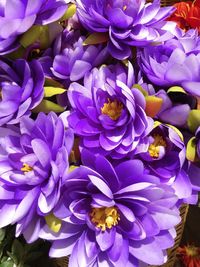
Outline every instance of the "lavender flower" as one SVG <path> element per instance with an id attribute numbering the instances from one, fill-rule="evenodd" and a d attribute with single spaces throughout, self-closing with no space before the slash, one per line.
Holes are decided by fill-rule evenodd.
<path id="1" fill-rule="evenodd" d="M 44 76 L 41 65 L 35 60 L 29 63 L 22 59 L 20 59 L 13 62 L 8 62 L 4 60 L 0 60 L 0 117 L 0 126 L 7 124 L 15 124 L 19 122 L 20 118 L 26 115 L 30 115 L 30 111 L 40 103 L 43 97 L 44 93 L 43 84 L 44 86 Z"/>
<path id="2" fill-rule="evenodd" d="M 121 0 L 117 1 L 107 0 L 99 1 L 101 0 L 77 0 L 77 12 L 81 22 L 85 28 L 92 32 L 100 32 L 107 33 L 109 36 L 108 49 L 112 56 L 118 59 L 123 59 L 128 58 L 131 54 L 131 46 L 144 46 L 154 41 L 164 41 L 172 36 L 168 31 L 176 26 L 174 23 L 163 21 L 174 12 L 174 7 L 168 7 L 160 8 L 160 1 L 156 0 L 151 3 L 146 4 L 145 1 L 138 1 L 134 0 L 128 1 Z"/>
<path id="3" fill-rule="evenodd" d="M 156 120 L 164 122 L 177 127 L 183 127 L 186 125 L 190 110 L 196 108 L 196 101 L 195 97 L 192 96 L 185 93 L 183 89 L 179 87 L 175 87 L 171 88 L 167 92 L 163 89 L 158 88 L 157 92 L 152 84 L 145 83 L 143 77 L 142 77 L 140 72 L 139 71 L 138 83 L 144 91 L 147 96 L 154 97 L 162 99 L 162 104 L 160 109 L 156 115 L 154 117 Z M 155 105 L 154 107 L 152 103 L 152 108 L 154 111 Z"/>
<path id="4" fill-rule="evenodd" d="M 103 156 L 95 156 L 91 153 L 84 150 L 82 153 L 82 160 L 84 165 L 74 170 L 67 179 L 61 199 L 54 211 L 54 215 L 62 221 L 62 226 L 58 234 L 51 233 L 47 225 L 40 231 L 40 237 L 53 240 L 53 242 L 50 252 L 50 257 L 58 257 L 70 255 L 69 267 L 104 266 L 133 266 L 138 267 L 140 262 L 145 262 L 146 264 L 161 265 L 167 260 L 165 249 L 171 247 L 173 243 L 174 226 L 180 221 L 179 213 L 175 205 L 177 200 L 173 190 L 170 186 L 160 184 L 159 179 L 155 176 L 147 174 L 141 161 L 139 160 L 129 160 L 114 167 Z"/>
<path id="5" fill-rule="evenodd" d="M 25 0 L 18 1 L 12 0 L 6 0 L 1 3 L 0 26 L 0 55 L 7 54 L 15 50 L 19 47 L 18 37 L 29 29 L 35 24 L 40 24 L 45 25 L 55 21 L 59 19 L 63 15 L 67 8 L 67 6 L 64 0 Z"/>
<path id="6" fill-rule="evenodd" d="M 140 154 L 141 158 L 145 161 L 148 166 L 156 175 L 168 180 L 177 175 L 180 171 L 184 163 L 185 159 L 185 148 L 182 135 L 180 131 L 176 128 L 172 126 L 168 126 L 155 121 L 155 126 L 149 137 L 149 144 L 148 151 L 144 153 Z"/>
<path id="7" fill-rule="evenodd" d="M 200 40 L 197 32 L 193 30 L 184 33 L 180 30 L 177 34 L 177 36 L 172 39 L 167 41 L 163 44 L 155 46 L 150 46 L 145 48 L 138 53 L 138 57 L 140 62 L 140 66 L 144 73 L 149 79 L 152 82 L 156 85 L 168 87 L 175 85 L 179 85 L 185 89 L 185 91 L 192 95 L 200 96 L 200 92 L 199 88 L 200 84 Z"/>
<path id="8" fill-rule="evenodd" d="M 62 82 L 66 87 L 69 86 L 70 81 L 76 81 L 84 77 L 85 73 L 90 70 L 94 67 L 98 66 L 105 62 L 108 55 L 107 50 L 100 45 L 96 46 L 94 45 L 84 46 L 83 43 L 86 37 L 80 35 L 80 31 L 70 31 L 64 30 L 57 38 L 54 43 L 53 48 L 46 51 L 40 59 L 42 65 L 46 76 L 53 78 Z"/>
<path id="9" fill-rule="evenodd" d="M 67 172 L 69 167 L 68 160 L 69 154 L 73 144 L 73 135 L 71 130 L 65 130 L 61 119 L 57 117 L 55 113 L 50 113 L 47 116 L 41 112 L 35 121 L 27 117 L 22 119 L 20 123 L 20 129 L 14 131 L 7 128 L 1 128 L 0 149 L 0 218 L 0 228 L 12 224 L 17 224 L 16 229 L 16 237 L 22 233 L 28 242 L 35 241 L 38 237 L 39 230 L 51 217 L 51 211 L 57 203 L 60 197 L 60 189 L 65 179 L 63 175 Z"/>
<path id="10" fill-rule="evenodd" d="M 99 69 L 93 69 L 91 73 L 87 73 L 84 80 L 84 87 L 77 83 L 72 83 L 68 91 L 68 96 L 72 109 L 68 119 L 69 125 L 82 140 L 82 146 L 90 149 L 95 153 L 102 153 L 113 158 L 121 158 L 126 157 L 129 153 L 137 151 L 137 147 L 151 129 L 153 125 L 151 119 L 147 117 L 144 110 L 145 108 L 145 99 L 141 92 L 138 89 L 132 88 L 135 83 L 134 73 L 132 65 L 130 63 L 127 70 L 124 66 L 117 64 L 119 65 L 103 66 Z"/>

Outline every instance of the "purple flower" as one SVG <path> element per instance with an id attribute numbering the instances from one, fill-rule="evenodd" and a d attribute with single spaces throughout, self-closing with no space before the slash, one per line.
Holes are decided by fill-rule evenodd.
<path id="1" fill-rule="evenodd" d="M 154 41 L 162 41 L 169 38 L 173 35 L 167 31 L 175 27 L 175 23 L 163 21 L 174 12 L 174 7 L 168 7 L 160 8 L 160 0 L 155 0 L 151 3 L 146 4 L 145 1 L 138 1 L 134 0 L 128 1 L 121 0 L 117 1 L 109 0 L 77 0 L 77 13 L 81 22 L 85 28 L 92 32 L 102 32 L 109 35 L 108 49 L 112 56 L 118 59 L 123 59 L 128 58 L 131 54 L 131 46 L 144 46 Z"/>
<path id="2" fill-rule="evenodd" d="M 192 30 L 184 33 L 180 30 L 177 34 L 177 36 L 172 39 L 167 41 L 163 44 L 155 46 L 150 46 L 145 48 L 138 53 L 138 56 L 140 63 L 141 68 L 150 81 L 157 85 L 161 86 L 170 87 L 174 85 L 179 85 L 184 88 L 187 93 L 197 96 L 200 96 L 200 92 L 199 88 L 200 84 L 200 40 L 196 31 Z"/>
<path id="3" fill-rule="evenodd" d="M 171 88 L 169 89 L 167 93 L 164 89 L 160 89 L 159 86 L 156 93 L 156 91 L 152 84 L 145 83 L 142 76 L 141 77 L 141 73 L 139 73 L 138 83 L 142 88 L 147 96 L 154 97 L 162 99 L 162 104 L 160 109 L 156 116 L 153 118 L 166 123 L 168 123 L 174 126 L 181 127 L 182 125 L 182 127 L 186 125 L 190 110 L 196 108 L 196 98 L 192 96 L 185 93 L 183 89 L 179 87 Z"/>
<path id="4" fill-rule="evenodd" d="M 92 72 L 86 74 L 84 81 L 84 87 L 77 83 L 72 83 L 68 91 L 68 97 L 72 107 L 71 112 L 68 118 L 69 126 L 73 129 L 76 134 L 82 138 L 82 146 L 90 149 L 95 153 L 102 153 L 116 159 L 125 157 L 132 152 L 136 152 L 137 147 L 141 140 L 144 141 L 144 138 L 152 128 L 152 119 L 147 117 L 144 110 L 146 102 L 144 97 L 138 89 L 132 88 L 135 83 L 134 73 L 132 65 L 129 63 L 128 69 L 121 65 L 102 66 L 100 69 L 93 69 Z"/>
<path id="5" fill-rule="evenodd" d="M 44 93 L 43 84 L 44 86 L 44 76 L 42 68 L 40 64 L 35 60 L 28 62 L 22 59 L 12 62 L 0 60 L 0 117 L 0 126 L 7 124 L 15 124 L 19 122 L 20 118 L 26 115 L 30 115 L 30 111 L 40 103 L 43 97 Z"/>
<path id="6" fill-rule="evenodd" d="M 162 121 L 166 123 L 168 123 L 174 126 L 177 126 L 182 127 L 186 125 L 189 113 L 191 109 L 191 105 L 193 108 L 193 100 L 192 96 L 182 93 L 180 97 L 179 98 L 180 92 L 179 95 L 176 91 L 174 94 L 175 99 L 176 97 L 176 101 L 173 101 L 173 96 L 171 100 L 170 97 L 170 92 L 168 95 L 164 89 L 158 91 L 155 95 L 156 96 L 162 98 L 163 100 L 162 108 L 161 109 L 157 115 L 157 118 Z"/>
<path id="7" fill-rule="evenodd" d="M 23 0 L 19 1 L 13 0 L 6 0 L 1 3 L 0 20 L 0 55 L 7 54 L 15 50 L 19 47 L 18 37 L 29 29 L 35 24 L 40 24 L 45 25 L 58 20 L 63 15 L 66 10 L 67 6 L 64 0 Z"/>
<path id="8" fill-rule="evenodd" d="M 52 49 L 48 49 L 40 59 L 42 65 L 46 76 L 53 78 L 60 81 L 64 83 L 66 87 L 69 86 L 70 81 L 76 81 L 84 77 L 85 73 L 90 70 L 94 67 L 98 66 L 105 62 L 108 55 L 107 50 L 100 45 L 96 46 L 94 45 L 84 46 L 83 43 L 86 37 L 80 35 L 80 31 L 70 31 L 64 30 L 57 38 L 55 41 Z"/>
<path id="9" fill-rule="evenodd" d="M 155 121 L 155 125 L 153 130 L 149 136 L 149 146 L 147 152 L 139 154 L 156 176 L 161 176 L 164 180 L 167 179 L 166 181 L 176 176 L 180 171 L 184 163 L 185 159 L 185 148 L 183 140 L 183 136 L 179 130 L 173 126 L 165 125 Z"/>
<path id="10" fill-rule="evenodd" d="M 61 186 L 64 182 L 64 175 L 68 170 L 69 165 L 68 160 L 69 154 L 73 144 L 73 135 L 71 130 L 65 130 L 62 120 L 57 117 L 55 113 L 50 113 L 47 115 L 40 113 L 35 121 L 27 117 L 20 120 L 20 129 L 14 131 L 7 128 L 1 128 L 0 149 L 0 218 L 0 228 L 12 224 L 17 224 L 16 229 L 16 237 L 22 233 L 28 242 L 32 242 L 38 238 L 38 233 L 42 225 L 45 224 L 45 218 L 48 222 L 52 210 L 57 203 L 60 197 L 60 190 Z"/>
<path id="11" fill-rule="evenodd" d="M 140 261 L 149 264 L 162 265 L 167 259 L 165 249 L 173 246 L 174 240 L 174 226 L 180 222 L 179 212 L 175 205 L 177 200 L 173 190 L 170 186 L 160 184 L 159 179 L 155 176 L 147 174 L 144 168 L 143 163 L 139 160 L 128 160 L 114 167 L 103 156 L 95 156 L 90 152 L 83 150 L 82 155 L 83 166 L 74 170 L 68 178 L 65 184 L 61 199 L 54 211 L 54 215 L 62 221 L 62 226 L 59 233 L 55 234 L 51 233 L 47 225 L 40 231 L 40 237 L 47 239 L 54 240 L 50 252 L 50 257 L 58 257 L 70 255 L 69 267 L 104 266 L 133 266 L 138 267 Z"/>

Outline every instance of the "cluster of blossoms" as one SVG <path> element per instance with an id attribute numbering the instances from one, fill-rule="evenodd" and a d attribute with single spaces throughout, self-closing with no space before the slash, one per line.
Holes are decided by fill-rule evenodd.
<path id="1" fill-rule="evenodd" d="M 173 246 L 176 234 L 175 227 L 181 221 L 179 209 L 183 203 L 196 204 L 200 187 L 200 40 L 198 33 L 199 27 L 190 21 L 190 27 L 182 26 L 181 7 L 161 7 L 159 0 L 146 3 L 142 0 L 78 0 L 74 1 L 58 0 L 22 0 L 18 1 L 4 0 L 0 5 L 0 97 L 0 228 L 16 224 L 16 237 L 21 235 L 30 243 L 40 238 L 51 241 L 49 256 L 54 257 L 70 256 L 69 267 L 108 267 L 162 265 L 167 261 L 167 249 Z M 195 13 L 199 0 L 188 4 Z"/>

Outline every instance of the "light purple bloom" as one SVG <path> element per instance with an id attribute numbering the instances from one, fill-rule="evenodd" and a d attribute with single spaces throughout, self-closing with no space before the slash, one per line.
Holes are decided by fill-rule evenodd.
<path id="1" fill-rule="evenodd" d="M 133 88 L 135 81 L 134 73 L 132 65 L 129 63 L 128 68 L 120 64 L 108 66 L 103 66 L 99 69 L 94 69 L 85 75 L 84 82 L 84 86 L 77 83 L 72 83 L 68 91 L 68 95 L 69 101 L 72 107 L 70 114 L 68 117 L 69 126 L 73 129 L 76 134 L 81 137 L 82 142 L 82 146 L 88 148 L 94 152 L 107 155 L 113 158 L 120 158 L 127 157 L 129 153 L 135 153 L 141 141 L 144 142 L 145 137 L 152 128 L 153 124 L 152 119 L 146 116 L 145 109 L 146 102 L 144 97 L 138 89 Z"/>
<path id="2" fill-rule="evenodd" d="M 80 31 L 71 31 L 65 30 L 56 38 L 52 50 L 51 48 L 46 51 L 45 52 L 40 59 L 42 65 L 46 76 L 50 77 L 63 83 L 67 88 L 71 81 L 75 81 L 79 80 L 84 77 L 85 73 L 93 68 L 98 66 L 105 62 L 108 56 L 107 49 L 102 47 L 101 45 L 92 45 L 84 46 L 83 43 L 86 37 L 80 35 Z"/>
<path id="3" fill-rule="evenodd" d="M 131 46 L 145 46 L 155 41 L 162 41 L 171 37 L 172 35 L 169 31 L 175 27 L 175 23 L 163 21 L 174 12 L 174 7 L 160 7 L 160 0 L 154 0 L 153 3 L 144 3 L 147 1 L 139 0 L 141 1 L 134 0 L 128 1 L 121 0 L 117 1 L 109 0 L 77 0 L 77 13 L 81 22 L 85 28 L 92 32 L 102 32 L 109 35 L 108 49 L 112 56 L 118 59 L 123 59 L 128 58 L 131 54 Z"/>
<path id="4" fill-rule="evenodd" d="M 59 257 L 70 255 L 69 267 L 104 266 L 114 267 L 129 266 L 133 266 L 138 267 L 141 262 L 148 264 L 162 265 L 167 259 L 165 250 L 173 245 L 174 241 L 174 226 L 180 222 L 179 212 L 176 206 L 177 199 L 172 188 L 167 185 L 160 184 L 159 179 L 155 176 L 147 174 L 142 162 L 139 160 L 128 160 L 113 167 L 110 162 L 101 156 L 95 156 L 90 152 L 83 150 L 82 155 L 83 166 L 74 170 L 67 179 L 64 187 L 61 200 L 54 211 L 54 215 L 62 221 L 62 226 L 58 234 L 52 234 L 47 225 L 40 231 L 40 237 L 54 241 L 50 250 L 50 257 Z"/>
<path id="5" fill-rule="evenodd" d="M 29 29 L 35 24 L 40 24 L 45 25 L 53 22 L 59 20 L 65 12 L 67 8 L 67 5 L 64 0 L 16 0 L 5 0 L 2 2 L 1 0 L 0 11 L 0 55 L 7 54 L 15 50 L 19 47 L 18 37 Z"/>
<path id="6" fill-rule="evenodd" d="M 170 92 L 168 95 L 164 89 L 158 91 L 158 92 L 154 95 L 163 99 L 163 103 L 161 109 L 157 115 L 156 117 L 160 120 L 166 123 L 168 123 L 174 126 L 181 127 L 185 126 L 187 122 L 188 116 L 191 109 L 194 108 L 194 104 L 196 104 L 196 102 L 192 96 L 185 94 L 179 95 L 181 94 L 175 93 L 174 94 L 175 99 L 173 102 L 173 98 L 172 94 L 172 99 L 170 99 Z"/>
<path id="7" fill-rule="evenodd" d="M 26 115 L 30 115 L 30 111 L 40 103 L 43 97 L 44 93 L 44 88 L 43 90 L 44 82 L 44 76 L 42 68 L 39 62 L 35 60 L 28 62 L 22 59 L 19 59 L 13 62 L 2 60 L 0 60 L 0 122 L 0 126 L 7 124 L 15 124 L 19 122 L 20 118 Z"/>
<path id="8" fill-rule="evenodd" d="M 184 93 L 176 92 L 167 92 L 163 89 L 160 89 L 160 87 L 156 87 L 157 91 L 152 84 L 145 83 L 143 77 L 142 77 L 140 72 L 139 71 L 138 83 L 147 93 L 150 96 L 154 96 L 162 99 L 162 104 L 161 108 L 157 114 L 154 119 L 170 124 L 177 127 L 183 127 L 186 125 L 188 117 L 190 110 L 196 108 L 196 104 L 197 104 L 196 98 L 190 95 Z"/>
<path id="9" fill-rule="evenodd" d="M 16 224 L 16 236 L 23 234 L 27 241 L 30 242 L 37 240 L 39 231 L 45 221 L 44 217 L 50 214 L 60 198 L 60 189 L 64 181 L 64 173 L 66 175 L 69 166 L 68 159 L 73 143 L 73 134 L 70 129 L 65 130 L 62 120 L 57 117 L 55 113 L 50 113 L 47 115 L 40 113 L 35 121 L 27 117 L 20 120 L 20 129 L 14 131 L 8 128 L 1 128 L 0 135 L 0 201 L 0 228 L 12 224 Z"/>
<path id="10" fill-rule="evenodd" d="M 180 171 L 185 161 L 185 147 L 183 137 L 179 130 L 170 126 L 156 122 L 153 131 L 149 134 L 149 146 L 147 152 L 143 153 L 142 152 L 139 156 L 143 159 L 143 163 L 145 161 L 148 166 L 156 176 L 159 176 L 167 182 L 169 180 L 177 175 Z"/>
<path id="11" fill-rule="evenodd" d="M 196 30 L 189 30 L 188 32 L 184 33 L 180 30 L 174 38 L 156 46 L 150 46 L 143 49 L 138 53 L 138 57 L 140 64 L 141 68 L 150 81 L 156 85 L 167 87 L 178 85 L 184 88 L 186 92 L 192 95 L 200 96 L 200 92 L 199 88 L 200 84 L 200 39 Z"/>

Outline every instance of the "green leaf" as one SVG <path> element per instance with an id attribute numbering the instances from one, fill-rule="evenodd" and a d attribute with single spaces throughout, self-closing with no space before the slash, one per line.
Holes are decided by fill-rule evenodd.
<path id="1" fill-rule="evenodd" d="M 30 244 L 26 243 L 24 247 L 26 252 L 26 253 L 30 253 L 32 251 L 36 250 L 37 251 L 40 245 L 41 241 L 42 240 L 39 240 L 35 241 L 36 242 Z"/>
<path id="2" fill-rule="evenodd" d="M 50 87 L 55 87 L 64 88 L 62 84 L 57 81 L 56 81 L 49 77 L 46 77 L 45 80 L 45 86 Z"/>
<path id="3" fill-rule="evenodd" d="M 154 121 L 153 129 L 154 127 L 154 129 L 159 126 L 163 124 L 162 123 L 158 121 Z"/>
<path id="4" fill-rule="evenodd" d="M 192 137 L 189 141 L 187 145 L 186 152 L 186 157 L 188 160 L 193 162 L 196 161 L 197 154 L 196 153 L 196 138 L 194 137 Z"/>
<path id="5" fill-rule="evenodd" d="M 25 258 L 25 262 L 28 263 L 26 262 L 31 262 L 36 260 L 40 258 L 44 253 L 43 251 L 36 251 L 29 253 Z"/>
<path id="6" fill-rule="evenodd" d="M 11 252 L 7 251 L 7 256 L 8 254 L 9 258 L 11 258 L 12 261 L 16 264 L 18 264 L 20 262 L 21 258 L 18 257 L 20 256 L 12 254 Z"/>
<path id="7" fill-rule="evenodd" d="M 76 5 L 75 4 L 71 4 L 69 5 L 67 10 L 63 16 L 60 20 L 61 21 L 67 20 L 73 16 L 76 12 Z"/>
<path id="8" fill-rule="evenodd" d="M 52 97 L 52 96 L 61 94 L 65 92 L 66 92 L 66 90 L 62 88 L 56 87 L 49 87 L 45 86 L 44 89 L 44 97 Z"/>
<path id="9" fill-rule="evenodd" d="M 170 124 L 166 124 L 167 126 L 171 128 L 179 135 L 180 139 L 184 142 L 184 138 L 183 135 L 180 130 L 176 127 Z"/>
<path id="10" fill-rule="evenodd" d="M 40 49 L 45 49 L 49 47 L 50 40 L 49 35 L 49 29 L 48 25 L 44 25 L 43 27 L 42 25 L 42 29 L 40 35 L 39 34 Z"/>
<path id="11" fill-rule="evenodd" d="M 71 165 L 68 171 L 70 173 L 76 169 L 78 168 L 78 166 L 72 165 Z"/>
<path id="12" fill-rule="evenodd" d="M 100 33 L 93 33 L 86 38 L 86 39 L 83 43 L 84 46 L 89 45 L 99 44 L 102 43 L 107 42 L 109 38 L 107 33 L 102 33 L 98 32 Z"/>
<path id="13" fill-rule="evenodd" d="M 168 93 L 173 93 L 171 92 L 178 93 L 176 92 L 181 93 L 182 93 L 186 94 L 185 90 L 181 87 L 179 86 L 172 86 L 174 87 L 170 87 L 167 92 Z"/>
<path id="14" fill-rule="evenodd" d="M 190 131 L 195 132 L 196 130 L 200 125 L 200 110 L 194 110 L 196 109 L 192 110 L 191 110 L 188 117 L 187 123 L 190 130 Z"/>
<path id="15" fill-rule="evenodd" d="M 34 43 L 38 40 L 40 35 L 42 32 L 42 26 L 38 25 L 35 25 L 31 27 L 28 31 L 23 34 L 19 41 L 21 45 L 25 48 L 26 48 L 30 45 Z"/>
<path id="16" fill-rule="evenodd" d="M 0 242 L 3 241 L 3 240 L 5 236 L 6 232 L 4 228 L 0 228 Z"/>
<path id="17" fill-rule="evenodd" d="M 32 110 L 34 113 L 45 112 L 43 113 L 48 113 L 52 111 L 56 113 L 60 113 L 64 111 L 64 108 L 59 105 L 52 102 L 48 100 L 44 99 L 43 99 L 41 103 L 35 108 Z"/>
<path id="18" fill-rule="evenodd" d="M 14 260 L 16 260 L 16 257 L 19 263 L 22 258 L 24 254 L 24 247 L 20 242 L 19 240 L 15 239 L 12 245 L 11 251 L 12 253 L 10 254 L 14 256 L 13 259 Z"/>
<path id="19" fill-rule="evenodd" d="M 7 55 L 10 59 L 15 60 L 16 59 L 23 58 L 26 51 L 24 47 L 22 46 L 21 46 L 16 50 Z"/>
<path id="20" fill-rule="evenodd" d="M 7 261 L 2 263 L 1 262 L 0 267 L 13 267 L 14 265 L 15 264 L 11 261 Z"/>

